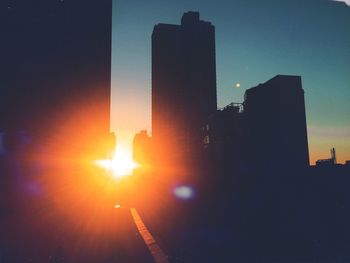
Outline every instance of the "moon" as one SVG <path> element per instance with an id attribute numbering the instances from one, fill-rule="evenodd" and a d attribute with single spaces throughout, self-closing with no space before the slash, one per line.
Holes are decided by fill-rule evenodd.
<path id="1" fill-rule="evenodd" d="M 241 84 L 240 83 L 236 83 L 235 86 L 236 88 L 240 88 Z"/>

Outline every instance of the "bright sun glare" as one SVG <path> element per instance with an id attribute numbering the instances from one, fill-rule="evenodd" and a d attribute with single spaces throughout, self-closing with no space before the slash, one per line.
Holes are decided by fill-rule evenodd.
<path id="1" fill-rule="evenodd" d="M 132 153 L 130 149 L 129 151 L 124 145 L 118 145 L 114 155 L 112 159 L 108 159 L 100 160 L 95 161 L 95 164 L 99 166 L 112 173 L 113 177 L 120 178 L 131 175 L 133 171 L 133 169 L 138 167 L 139 165 L 134 162 L 132 157 Z"/>

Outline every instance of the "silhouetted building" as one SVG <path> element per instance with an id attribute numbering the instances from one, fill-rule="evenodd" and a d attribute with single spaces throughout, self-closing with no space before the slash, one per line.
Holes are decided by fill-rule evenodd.
<path id="1" fill-rule="evenodd" d="M 336 165 L 337 164 L 336 157 L 336 153 L 335 148 L 333 148 L 330 150 L 331 156 L 331 158 L 327 159 L 321 159 L 316 161 L 316 166 L 325 167 L 331 167 Z"/>
<path id="2" fill-rule="evenodd" d="M 298 170 L 308 167 L 309 161 L 304 98 L 304 92 L 301 85 L 301 78 L 297 76 L 288 76 L 278 75 L 265 83 L 246 90 L 244 104 L 231 104 L 211 115 L 204 129 L 204 147 L 213 160 L 218 160 L 215 165 L 226 173 L 243 173 L 251 171 L 265 172 Z"/>
<path id="3" fill-rule="evenodd" d="M 344 175 L 348 177 L 350 176 L 350 161 L 345 161 L 345 164 L 337 163 L 336 155 L 336 151 L 333 147 L 330 151 L 331 158 L 317 160 L 315 165 L 311 166 L 311 170 L 312 174 L 319 176 L 339 176 Z"/>
<path id="4" fill-rule="evenodd" d="M 215 40 L 215 34 L 214 27 L 211 23 L 200 20 L 198 12 L 188 12 L 183 15 L 181 25 L 161 24 L 157 24 L 154 28 L 152 36 L 152 135 L 157 145 L 171 145 L 173 153 L 180 147 L 182 156 L 185 152 L 192 153 L 196 147 L 200 147 L 201 141 L 201 129 L 208 116 L 216 111 L 217 106 L 216 85 Z"/>
<path id="5" fill-rule="evenodd" d="M 203 127 L 204 133 L 204 148 L 210 161 L 210 165 L 213 165 L 219 168 L 219 171 L 216 171 L 215 174 L 222 174 L 222 172 L 228 171 L 236 174 L 243 168 L 245 155 L 245 144 L 246 128 L 242 103 L 231 103 L 222 109 L 218 109 L 215 113 L 209 116 L 207 124 Z"/>
<path id="6" fill-rule="evenodd" d="M 147 130 L 142 130 L 134 136 L 133 145 L 133 160 L 137 163 L 141 165 L 149 165 L 151 161 L 152 153 L 151 155 L 152 150 L 151 145 L 151 137 L 147 134 Z"/>
<path id="7" fill-rule="evenodd" d="M 86 153 L 107 147 L 104 143 L 109 138 L 110 108 L 111 48 L 111 34 L 112 0 L 91 1 L 77 0 L 73 1 L 53 0 L 12 0 L 2 2 L 0 8 L 0 25 L 2 34 L 0 46 L 0 130 L 7 135 L 23 131 L 27 133 L 34 142 L 48 146 L 68 149 L 73 152 L 80 151 Z"/>
<path id="8" fill-rule="evenodd" d="M 244 111 L 247 124 L 248 135 L 247 148 L 249 154 L 247 157 L 252 166 L 259 170 L 294 169 L 305 168 L 309 166 L 309 158 L 305 111 L 304 92 L 302 88 L 301 77 L 297 76 L 278 75 L 268 81 L 253 88 L 249 89 L 245 92 Z"/>

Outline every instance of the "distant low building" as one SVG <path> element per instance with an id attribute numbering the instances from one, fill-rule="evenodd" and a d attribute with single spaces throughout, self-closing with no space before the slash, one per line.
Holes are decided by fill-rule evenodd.
<path id="1" fill-rule="evenodd" d="M 336 153 L 335 148 L 332 148 L 330 152 L 331 152 L 331 158 L 327 159 L 321 159 L 316 161 L 316 166 L 319 167 L 331 167 L 336 165 L 337 164 L 336 157 Z"/>
<path id="2" fill-rule="evenodd" d="M 135 163 L 142 165 L 140 166 L 148 165 L 151 163 L 152 157 L 152 150 L 151 137 L 148 135 L 147 130 L 142 130 L 134 136 L 133 145 L 133 159 Z"/>
<path id="3" fill-rule="evenodd" d="M 343 164 L 337 162 L 336 155 L 336 151 L 333 147 L 330 151 L 331 158 L 321 159 L 320 159 L 316 161 L 315 165 L 311 166 L 311 168 L 312 174 L 320 176 L 320 175 L 329 176 L 339 176 L 341 175 L 350 176 L 350 161 L 348 160 Z"/>

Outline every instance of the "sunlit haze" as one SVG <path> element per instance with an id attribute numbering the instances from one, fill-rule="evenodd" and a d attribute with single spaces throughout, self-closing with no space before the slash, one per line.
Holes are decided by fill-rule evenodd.
<path id="1" fill-rule="evenodd" d="M 110 159 L 96 160 L 94 163 L 112 174 L 115 178 L 119 179 L 132 174 L 133 170 L 134 169 L 139 166 L 133 160 L 132 156 L 132 152 L 130 146 L 126 144 L 128 143 L 124 143 L 120 142 L 117 146 L 116 150 L 112 159 Z"/>

